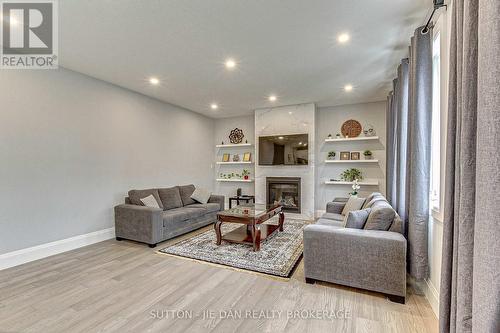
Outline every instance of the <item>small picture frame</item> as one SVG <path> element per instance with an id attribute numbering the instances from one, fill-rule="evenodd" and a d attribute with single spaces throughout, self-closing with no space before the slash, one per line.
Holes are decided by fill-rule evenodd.
<path id="1" fill-rule="evenodd" d="M 250 152 L 246 152 L 245 154 L 244 152 L 243 161 L 244 162 L 250 162 L 251 160 L 251 154 Z"/>
<path id="2" fill-rule="evenodd" d="M 350 159 L 353 160 L 360 160 L 360 152 L 351 152 L 350 155 Z"/>
<path id="3" fill-rule="evenodd" d="M 224 156 L 223 157 L 222 162 L 229 162 L 230 160 L 230 154 L 226 153 L 222 155 Z"/>
<path id="4" fill-rule="evenodd" d="M 350 156 L 350 152 L 340 152 L 340 160 L 350 160 L 351 154 Z"/>

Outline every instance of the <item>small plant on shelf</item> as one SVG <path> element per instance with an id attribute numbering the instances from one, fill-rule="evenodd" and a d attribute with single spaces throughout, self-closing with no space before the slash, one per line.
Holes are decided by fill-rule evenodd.
<path id="1" fill-rule="evenodd" d="M 340 176 L 343 181 L 352 182 L 355 180 L 362 180 L 363 178 L 362 173 L 359 169 L 355 168 L 350 168 L 352 169 L 348 169 L 343 172 L 342 172 Z"/>
<path id="2" fill-rule="evenodd" d="M 248 180 L 250 175 L 250 171 L 246 169 L 245 168 L 242 172 L 242 175 L 245 180 Z"/>
<path id="3" fill-rule="evenodd" d="M 331 160 L 335 159 L 336 153 L 335 151 L 330 151 L 327 156 L 329 160 Z"/>
<path id="4" fill-rule="evenodd" d="M 365 157 L 365 159 L 372 159 L 373 155 L 372 151 L 368 150 L 365 150 L 363 153 L 363 154 Z"/>

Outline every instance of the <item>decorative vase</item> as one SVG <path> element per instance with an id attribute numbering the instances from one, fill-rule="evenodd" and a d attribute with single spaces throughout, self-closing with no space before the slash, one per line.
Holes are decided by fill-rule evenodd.
<path id="1" fill-rule="evenodd" d="M 371 160 L 373 157 L 373 155 L 365 155 L 365 159 L 367 160 Z"/>
<path id="2" fill-rule="evenodd" d="M 240 159 L 239 155 L 237 154 L 236 153 L 233 157 L 233 160 L 234 162 L 238 162 Z"/>
<path id="3" fill-rule="evenodd" d="M 246 174 L 244 177 L 245 180 L 248 180 L 249 178 L 248 174 L 247 176 Z"/>

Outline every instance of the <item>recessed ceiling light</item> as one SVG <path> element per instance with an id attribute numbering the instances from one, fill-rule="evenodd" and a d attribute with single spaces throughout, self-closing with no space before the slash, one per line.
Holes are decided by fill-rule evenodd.
<path id="1" fill-rule="evenodd" d="M 294 113 L 291 111 L 289 111 L 288 114 L 291 115 Z"/>
<path id="2" fill-rule="evenodd" d="M 353 86 L 350 84 L 348 84 L 344 86 L 344 90 L 347 92 L 349 92 L 353 90 Z"/>
<path id="3" fill-rule="evenodd" d="M 269 101 L 273 102 L 277 100 L 277 96 L 275 95 L 270 95 L 268 99 L 269 99 Z"/>
<path id="4" fill-rule="evenodd" d="M 149 80 L 149 82 L 153 85 L 158 85 L 160 83 L 159 79 L 155 77 L 151 77 Z"/>
<path id="5" fill-rule="evenodd" d="M 230 59 L 226 59 L 225 64 L 226 68 L 229 69 L 234 69 L 236 67 L 236 63 L 234 59 L 228 58 Z"/>
<path id="6" fill-rule="evenodd" d="M 297 143 L 300 145 L 302 145 L 302 142 Z"/>
<path id="7" fill-rule="evenodd" d="M 218 109 L 218 105 L 214 103 L 213 102 L 210 106 L 212 110 L 214 110 Z"/>
<path id="8" fill-rule="evenodd" d="M 337 40 L 339 43 L 345 43 L 349 41 L 350 39 L 350 38 L 349 34 L 345 33 L 341 33 L 343 34 L 338 35 Z"/>
<path id="9" fill-rule="evenodd" d="M 279 136 L 278 139 L 283 140 L 285 138 L 283 136 Z"/>

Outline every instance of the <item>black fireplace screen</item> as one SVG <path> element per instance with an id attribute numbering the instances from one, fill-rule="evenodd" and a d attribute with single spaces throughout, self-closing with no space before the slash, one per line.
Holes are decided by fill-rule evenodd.
<path id="1" fill-rule="evenodd" d="M 267 178 L 267 203 L 270 204 L 279 203 L 283 206 L 283 210 L 288 212 L 299 213 L 301 212 L 301 199 L 300 182 L 300 178 L 284 177 L 275 177 L 271 178 Z"/>

